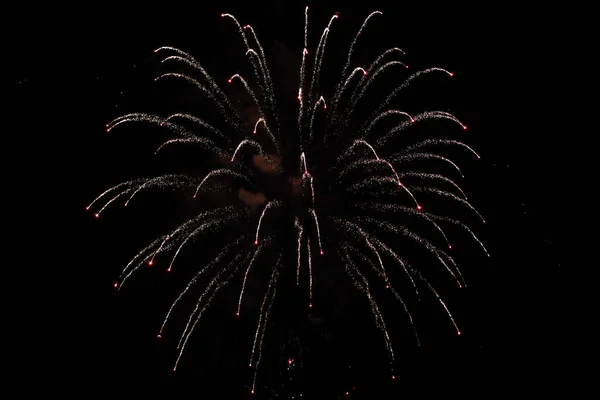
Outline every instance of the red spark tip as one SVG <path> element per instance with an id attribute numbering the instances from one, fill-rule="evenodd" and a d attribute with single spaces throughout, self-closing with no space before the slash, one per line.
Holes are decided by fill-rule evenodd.
<path id="1" fill-rule="evenodd" d="M 222 16 L 220 17 L 225 17 L 225 14 L 223 13 L 219 14 Z"/>
<path id="2" fill-rule="evenodd" d="M 366 75 L 368 74 L 368 71 L 367 70 L 363 70 L 363 74 Z"/>
<path id="3" fill-rule="evenodd" d="M 409 67 L 409 66 L 405 64 L 405 69 L 408 69 Z"/>
<path id="4" fill-rule="evenodd" d="M 232 79 L 228 79 L 228 83 L 231 83 L 232 81 Z"/>
<path id="5" fill-rule="evenodd" d="M 312 308 L 313 307 L 312 303 L 309 303 L 309 308 Z"/>
<path id="6" fill-rule="evenodd" d="M 161 334 L 157 334 L 157 338 L 160 339 L 162 338 Z"/>
<path id="7" fill-rule="evenodd" d="M 86 208 L 86 211 L 89 210 L 90 207 L 88 205 Z"/>
<path id="8" fill-rule="evenodd" d="M 465 125 L 463 125 L 463 130 L 467 130 L 467 126 Z"/>
<path id="9" fill-rule="evenodd" d="M 244 24 L 243 29 L 247 29 L 249 26 L 250 25 L 245 25 Z"/>
<path id="10" fill-rule="evenodd" d="M 457 335 L 461 336 L 460 335 L 462 334 L 461 331 L 457 331 Z"/>
<path id="11" fill-rule="evenodd" d="M 349 392 L 344 393 L 347 395 L 349 395 Z"/>
<path id="12" fill-rule="evenodd" d="M 450 77 L 453 77 L 454 75 L 453 71 L 452 73 L 451 71 L 449 74 Z"/>
<path id="13" fill-rule="evenodd" d="M 148 263 L 149 266 L 153 265 L 153 260 L 150 260 Z"/>
<path id="14" fill-rule="evenodd" d="M 328 108 L 327 107 L 325 103 L 324 105 L 324 109 Z"/>
<path id="15" fill-rule="evenodd" d="M 422 208 L 422 206 L 421 205 L 417 205 L 417 210 L 421 210 Z"/>
<path id="16" fill-rule="evenodd" d="M 396 378 L 395 375 L 392 375 L 391 378 L 393 380 L 397 379 Z"/>
<path id="17" fill-rule="evenodd" d="M 167 272 L 171 272 L 171 268 L 169 267 L 167 270 Z"/>
<path id="18" fill-rule="evenodd" d="M 253 243 L 256 245 L 258 245 L 258 241 L 257 240 Z"/>
<path id="19" fill-rule="evenodd" d="M 249 367 L 252 367 L 252 363 L 249 363 Z"/>
<path id="20" fill-rule="evenodd" d="M 324 253 L 321 249 L 320 254 L 321 255 L 325 254 Z"/>
<path id="21" fill-rule="evenodd" d="M 99 218 L 99 213 L 95 213 L 94 216 L 97 218 Z"/>
<path id="22" fill-rule="evenodd" d="M 452 249 L 452 245 L 448 244 L 448 248 L 451 249 Z"/>
<path id="23" fill-rule="evenodd" d="M 256 134 L 256 130 L 255 131 L 254 129 L 253 134 Z"/>
<path id="24" fill-rule="evenodd" d="M 116 284 L 115 282 L 113 286 L 115 287 L 113 288 L 115 288 L 119 287 L 118 286 L 117 282 Z"/>
<path id="25" fill-rule="evenodd" d="M 236 316 L 238 316 L 239 318 L 240 313 L 238 312 L 236 312 Z"/>
<path id="26" fill-rule="evenodd" d="M 387 283 L 385 287 L 387 289 L 389 289 L 390 287 Z"/>

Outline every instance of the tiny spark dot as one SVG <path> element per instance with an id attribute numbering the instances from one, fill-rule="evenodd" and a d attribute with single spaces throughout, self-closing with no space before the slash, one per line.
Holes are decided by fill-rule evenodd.
<path id="1" fill-rule="evenodd" d="M 252 363 L 249 363 L 249 367 L 252 367 Z"/>
<path id="2" fill-rule="evenodd" d="M 312 308 L 313 307 L 312 303 L 309 303 L 309 308 Z"/>
<path id="3" fill-rule="evenodd" d="M 224 17 L 226 15 L 223 13 L 222 12 L 221 17 Z"/>
<path id="4" fill-rule="evenodd" d="M 253 134 L 256 134 L 256 130 L 255 131 L 254 129 Z"/>
<path id="5" fill-rule="evenodd" d="M 457 331 L 457 335 L 461 336 L 460 335 L 462 334 L 461 331 Z"/>
<path id="6" fill-rule="evenodd" d="M 161 334 L 158 334 L 157 337 L 159 339 L 163 338 L 162 337 Z"/>
<path id="7" fill-rule="evenodd" d="M 254 390 L 250 390 L 252 391 L 249 393 L 254 394 Z"/>
<path id="8" fill-rule="evenodd" d="M 419 204 L 417 207 L 417 210 L 421 210 L 422 208 L 421 204 L 420 206 Z"/>
<path id="9" fill-rule="evenodd" d="M 392 375 L 391 378 L 393 380 L 395 380 L 395 375 Z"/>
<path id="10" fill-rule="evenodd" d="M 451 72 L 450 71 L 449 76 L 453 77 L 454 75 L 455 74 Z"/>
<path id="11" fill-rule="evenodd" d="M 169 267 L 167 270 L 167 272 L 171 272 L 171 268 Z"/>
<path id="12" fill-rule="evenodd" d="M 452 245 L 449 244 L 448 247 L 450 249 L 452 249 Z"/>
<path id="13" fill-rule="evenodd" d="M 94 214 L 97 219 L 99 217 L 99 213 L 95 213 L 97 214 Z"/>
<path id="14" fill-rule="evenodd" d="M 114 283 L 114 288 L 117 288 L 118 286 L 118 284 L 116 283 Z"/>
<path id="15" fill-rule="evenodd" d="M 258 241 L 255 241 L 254 244 L 257 245 L 258 245 Z"/>
<path id="16" fill-rule="evenodd" d="M 388 285 L 385 286 L 387 290 L 388 289 L 391 287 Z"/>
<path id="17" fill-rule="evenodd" d="M 238 312 L 236 312 L 236 316 L 238 316 L 239 318 L 240 313 Z"/>
<path id="18" fill-rule="evenodd" d="M 228 83 L 231 83 L 232 81 L 232 79 L 228 79 Z"/>
<path id="19" fill-rule="evenodd" d="M 368 72 L 366 71 L 368 70 L 364 70 L 363 73 L 365 75 L 367 75 Z"/>
<path id="20" fill-rule="evenodd" d="M 320 251 L 320 255 L 323 255 L 325 253 L 322 251 Z"/>
<path id="21" fill-rule="evenodd" d="M 465 125 L 463 125 L 463 130 L 467 130 L 467 126 Z"/>
<path id="22" fill-rule="evenodd" d="M 87 208 L 86 206 L 86 211 L 89 210 L 89 205 Z"/>
<path id="23" fill-rule="evenodd" d="M 148 263 L 149 266 L 153 265 L 153 261 L 151 259 Z"/>
<path id="24" fill-rule="evenodd" d="M 346 392 L 346 395 L 349 395 L 349 392 Z"/>

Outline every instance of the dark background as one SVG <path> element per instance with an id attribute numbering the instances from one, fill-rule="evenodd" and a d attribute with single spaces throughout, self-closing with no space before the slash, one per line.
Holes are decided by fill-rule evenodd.
<path id="1" fill-rule="evenodd" d="M 37 188 L 49 198 L 43 203 L 53 220 L 43 227 L 44 255 L 50 253 L 36 280 L 51 292 L 36 304 L 27 338 L 36 350 L 23 367 L 34 380 L 47 378 L 60 395 L 75 393 L 84 398 L 179 398 L 194 396 L 245 398 L 251 375 L 243 365 L 248 351 L 244 323 L 239 326 L 217 308 L 210 319 L 212 328 L 195 336 L 196 344 L 176 374 L 171 371 L 176 349 L 173 340 L 156 341 L 155 333 L 174 292 L 170 282 L 164 294 L 158 274 L 115 297 L 111 284 L 129 258 L 152 237 L 154 224 L 133 225 L 137 221 L 160 220 L 159 215 L 128 218 L 120 210 L 98 222 L 84 210 L 88 202 L 109 186 L 147 170 L 154 144 L 108 136 L 103 126 L 120 113 L 157 108 L 152 80 L 157 70 L 152 50 L 165 44 L 185 49 L 222 78 L 237 72 L 230 62 L 242 48 L 233 24 L 218 17 L 221 12 L 231 12 L 243 23 L 253 24 L 271 61 L 275 51 L 297 72 L 292 55 L 301 53 L 304 3 L 253 2 L 241 4 L 114 6 L 96 4 L 79 9 L 56 6 L 35 10 L 33 17 L 26 7 L 12 11 L 23 32 L 14 43 L 7 82 L 15 129 L 27 142 L 30 131 L 40 135 L 41 167 L 23 180 L 39 180 Z M 562 110 L 554 98 L 558 87 L 550 88 L 554 73 L 547 69 L 561 31 L 553 23 L 557 13 L 546 8 L 533 12 L 501 3 L 472 6 L 422 4 L 418 6 L 366 2 L 352 6 L 309 4 L 310 47 L 314 50 L 319 36 L 333 11 L 341 14 L 330 35 L 329 59 L 345 60 L 345 49 L 367 14 L 377 8 L 385 13 L 371 24 L 360 47 L 373 49 L 371 56 L 394 44 L 405 49 L 409 65 L 441 66 L 455 72 L 453 97 L 447 105 L 469 125 L 469 141 L 482 157 L 479 164 L 464 165 L 469 197 L 489 222 L 479 231 L 492 256 L 489 261 L 477 254 L 466 260 L 470 289 L 449 299 L 465 334 L 458 338 L 440 317 L 422 318 L 426 329 L 424 345 L 417 350 L 406 335 L 399 334 L 394 382 L 390 380 L 382 341 L 366 327 L 371 320 L 363 315 L 339 324 L 321 324 L 330 335 L 322 341 L 317 333 L 303 333 L 300 344 L 262 361 L 266 378 L 284 399 L 301 393 L 308 398 L 341 398 L 347 390 L 357 398 L 392 398 L 402 394 L 474 394 L 486 398 L 503 391 L 513 396 L 577 388 L 576 374 L 571 368 L 573 337 L 570 298 L 573 280 L 565 248 L 567 217 L 558 211 L 569 200 L 567 192 L 556 186 L 565 173 L 557 156 L 563 150 L 554 133 L 562 126 L 555 116 Z M 298 354 L 297 348 L 304 348 L 305 368 L 282 378 L 288 354 Z M 35 250 L 35 235 L 27 240 Z M 265 389 L 257 398 L 269 398 Z"/>

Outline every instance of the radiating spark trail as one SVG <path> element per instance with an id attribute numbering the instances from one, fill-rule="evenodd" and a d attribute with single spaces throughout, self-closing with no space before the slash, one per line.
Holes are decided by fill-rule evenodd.
<path id="1" fill-rule="evenodd" d="M 252 140 L 244 139 L 239 144 L 232 155 L 231 162 L 234 162 L 236 156 L 238 152 L 243 146 L 248 145 L 254 147 L 258 150 L 259 154 L 263 155 L 265 154 L 262 148 L 258 142 Z"/>
<path id="2" fill-rule="evenodd" d="M 347 59 L 345 64 L 342 70 L 341 76 L 342 81 L 338 85 L 336 92 L 338 92 L 345 76 L 350 66 L 351 60 L 355 45 L 363 30 L 366 26 L 370 18 L 378 14 L 380 15 L 384 14 L 380 11 L 374 11 L 368 15 L 358 31 L 350 45 L 350 47 L 347 55 Z"/>
<path id="3" fill-rule="evenodd" d="M 317 231 L 317 235 L 320 253 L 322 255 L 324 254 L 322 246 L 321 238 L 320 229 L 316 212 L 314 208 L 312 208 L 311 211 L 311 213 L 315 222 L 316 229 Z"/>
<path id="4" fill-rule="evenodd" d="M 458 165 L 451 160 L 447 158 L 434 153 L 403 153 L 403 152 L 391 157 L 391 161 L 395 163 L 411 162 L 417 160 L 423 160 L 434 159 L 442 161 L 450 165 L 459 173 L 461 177 L 465 177 L 464 176 Z"/>
<path id="5" fill-rule="evenodd" d="M 301 244 L 303 232 L 303 228 L 301 224 L 300 225 L 299 220 L 296 216 L 294 224 L 298 232 L 297 241 L 297 271 L 296 278 L 297 276 L 296 282 L 298 286 L 299 284 L 300 273 L 301 259 Z"/>
<path id="6" fill-rule="evenodd" d="M 380 114 L 371 120 L 370 124 L 363 130 L 362 129 L 362 134 L 363 138 L 366 137 L 376 123 L 383 118 L 390 115 L 401 115 L 405 116 L 409 118 L 410 122 L 414 122 L 414 118 L 409 114 L 403 111 L 397 110 L 389 110 Z"/>
<path id="7" fill-rule="evenodd" d="M 255 240 L 254 244 L 258 246 L 259 238 L 259 232 L 261 227 L 262 221 L 267 211 L 272 207 L 281 206 L 281 203 L 278 201 L 269 201 L 263 210 L 260 217 L 258 222 L 255 236 Z"/>
<path id="8" fill-rule="evenodd" d="M 216 257 L 209 263 L 200 269 L 195 275 L 188 283 L 184 290 L 180 293 L 176 299 L 171 305 L 160 327 L 159 334 L 162 334 L 171 314 L 173 310 L 176 306 L 181 300 L 197 282 L 200 277 L 213 266 L 218 265 L 225 256 L 228 255 L 229 250 L 242 243 L 247 239 L 247 235 L 246 235 L 239 238 L 232 243 L 226 245 Z"/>
<path id="9" fill-rule="evenodd" d="M 411 152 L 430 145 L 454 145 L 466 148 L 468 150 L 472 153 L 479 159 L 481 158 L 471 147 L 461 142 L 456 140 L 440 139 L 427 139 L 406 148 L 405 151 L 407 152 Z"/>
<path id="10" fill-rule="evenodd" d="M 320 39 L 315 56 L 315 60 L 313 70 L 310 88 L 310 92 L 309 92 L 311 102 L 314 98 L 314 93 L 319 90 L 319 83 L 320 71 L 325 52 L 326 43 L 332 22 L 339 16 L 333 15 L 329 21 L 320 38 Z"/>
<path id="11" fill-rule="evenodd" d="M 276 293 L 281 259 L 281 255 L 280 255 L 274 268 L 273 269 L 267 290 L 264 297 L 263 303 L 260 310 L 259 319 L 252 348 L 249 365 L 252 367 L 255 353 L 258 347 L 258 358 L 255 364 L 255 369 L 251 393 L 255 392 L 258 367 L 262 357 L 262 345 L 264 334 L 264 328 L 259 341 L 259 332 L 262 324 L 266 326 L 271 309 Z M 265 311 L 265 306 L 267 307 Z"/>
<path id="12" fill-rule="evenodd" d="M 314 134 L 314 122 L 319 103 L 323 103 L 323 109 L 326 109 L 327 107 L 326 103 L 322 95 L 320 97 L 317 101 L 312 109 L 312 113 L 310 121 L 309 130 L 309 142 L 313 142 L 312 141 Z"/>
<path id="13" fill-rule="evenodd" d="M 300 70 L 300 84 L 298 93 L 299 107 L 297 125 L 298 133 L 302 136 L 302 122 L 304 111 L 304 102 L 303 95 L 305 76 L 305 71 L 306 57 L 308 53 L 307 47 L 308 47 L 307 41 L 308 21 L 308 7 L 306 7 L 305 10 L 304 41 L 304 46 L 302 54 L 302 58 Z M 303 141 L 301 136 L 301 148 L 303 145 Z"/>
<path id="14" fill-rule="evenodd" d="M 248 179 L 245 175 L 226 169 L 217 169 L 208 173 L 205 177 L 197 187 L 195 193 L 193 197 L 195 198 L 197 195 L 200 189 L 208 179 L 214 176 L 221 175 L 230 175 L 237 178 L 242 179 L 247 181 Z"/>
<path id="15" fill-rule="evenodd" d="M 307 238 L 307 254 L 309 277 L 309 307 L 313 308 L 312 307 L 313 286 L 313 282 L 312 261 L 312 256 L 311 251 L 310 238 Z"/>
<path id="16" fill-rule="evenodd" d="M 472 210 L 478 217 L 481 221 L 485 223 L 486 221 L 473 205 L 465 199 L 459 197 L 452 193 L 434 188 L 418 186 L 419 187 L 411 187 L 412 191 L 433 193 L 438 195 L 452 199 L 466 206 Z"/>
<path id="17" fill-rule="evenodd" d="M 255 243 L 258 247 L 255 249 L 254 254 L 246 269 L 243 280 L 238 301 L 238 306 L 236 316 L 239 316 L 241 311 L 241 306 L 246 285 L 248 275 L 256 259 L 259 255 L 262 249 L 264 249 L 270 243 L 270 239 L 268 236 L 263 242 L 259 244 Z"/>
<path id="18" fill-rule="evenodd" d="M 181 174 L 173 174 L 169 175 L 165 175 L 152 178 L 147 180 L 136 189 L 128 199 L 125 203 L 126 207 L 136 194 L 145 189 L 153 188 L 154 187 L 158 188 L 173 187 L 187 187 L 192 185 L 197 182 L 195 178 L 191 178 L 190 176 Z"/>

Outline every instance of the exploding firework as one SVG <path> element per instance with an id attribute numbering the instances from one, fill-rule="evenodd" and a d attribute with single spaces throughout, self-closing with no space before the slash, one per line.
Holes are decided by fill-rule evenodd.
<path id="1" fill-rule="evenodd" d="M 214 105 L 216 112 L 202 117 L 180 113 L 164 116 L 136 113 L 124 115 L 107 124 L 107 132 L 132 122 L 152 123 L 174 135 L 158 147 L 157 154 L 167 147 L 192 145 L 213 156 L 214 164 L 203 176 L 165 175 L 123 182 L 105 191 L 87 207 L 97 219 L 110 206 L 121 200 L 127 206 L 148 192 L 158 189 L 175 188 L 187 191 L 194 199 L 220 190 L 235 194 L 230 203 L 204 210 L 143 248 L 125 267 L 113 288 L 120 290 L 142 265 L 154 265 L 160 254 L 171 254 L 166 270 L 175 274 L 177 256 L 198 237 L 215 235 L 231 237 L 215 258 L 200 268 L 171 305 L 160 327 L 158 338 L 162 337 L 165 326 L 180 303 L 202 280 L 208 278 L 180 336 L 175 369 L 198 323 L 220 289 L 239 281 L 239 298 L 231 313 L 240 316 L 249 277 L 264 278 L 265 286 L 249 361 L 253 376 L 250 392 L 254 394 L 265 336 L 279 287 L 289 281 L 301 288 L 306 285 L 306 307 L 313 308 L 313 281 L 318 271 L 338 265 L 367 300 L 391 361 L 394 354 L 375 288 L 382 287 L 398 301 L 413 329 L 416 344 L 421 345 L 411 313 L 392 275 L 402 279 L 417 297 L 426 292 L 439 302 L 458 335 L 462 333 L 444 301 L 420 267 L 405 259 L 398 243 L 402 239 L 427 253 L 460 288 L 467 284 L 451 254 L 452 247 L 445 229 L 453 225 L 465 231 L 487 255 L 484 245 L 462 219 L 425 209 L 420 198 L 441 198 L 450 207 L 463 207 L 485 223 L 457 183 L 444 172 L 432 173 L 418 168 L 422 160 L 438 163 L 450 172 L 462 174 L 454 162 L 436 151 L 437 147 L 454 146 L 480 158 L 469 146 L 457 140 L 429 137 L 402 147 L 387 145 L 427 120 L 440 120 L 444 129 L 461 131 L 468 129 L 456 116 L 444 111 L 427 111 L 412 113 L 392 108 L 391 104 L 409 86 L 428 75 L 454 76 L 450 71 L 436 67 L 410 73 L 406 64 L 392 58 L 405 56 L 400 48 L 387 49 L 366 68 L 352 67 L 353 53 L 368 22 L 382 13 L 377 11 L 368 16 L 352 41 L 337 85 L 327 95 L 321 87 L 320 80 L 329 35 L 337 15 L 332 16 L 320 37 L 316 51 L 308 51 L 308 11 L 306 7 L 304 37 L 297 94 L 291 109 L 288 98 L 278 102 L 265 53 L 253 28 L 249 25 L 241 26 L 232 14 L 220 15 L 236 26 L 243 41 L 251 69 L 248 79 L 236 72 L 228 80 L 226 90 L 189 54 L 174 47 L 161 47 L 155 51 L 165 65 L 178 63 L 188 68 L 190 73 L 164 73 L 155 80 L 180 79 L 191 84 Z M 368 92 L 389 69 L 398 69 L 402 79 L 383 97 L 365 102 Z M 251 113 L 242 113 L 237 104 L 226 91 L 236 91 L 251 102 Z M 409 224 L 414 220 L 429 228 L 423 234 Z M 336 259 L 324 266 L 323 258 Z M 406 224 L 398 223 L 398 214 Z"/>

